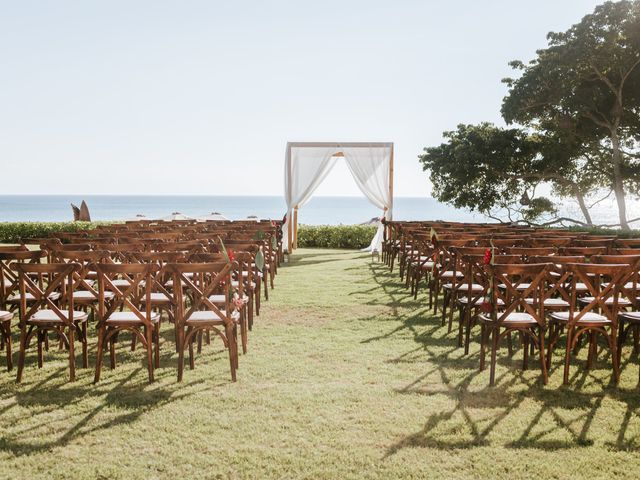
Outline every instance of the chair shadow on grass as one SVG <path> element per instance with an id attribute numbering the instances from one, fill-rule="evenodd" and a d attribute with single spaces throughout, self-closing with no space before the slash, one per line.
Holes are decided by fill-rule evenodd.
<path id="1" fill-rule="evenodd" d="M 367 303 L 391 307 L 387 320 L 398 322 L 396 326 L 384 334 L 366 339 L 362 343 L 374 342 L 409 333 L 417 345 L 405 354 L 386 360 L 390 363 L 418 363 L 426 365 L 427 371 L 407 385 L 396 389 L 399 394 L 429 397 L 444 396 L 450 400 L 451 408 L 428 414 L 427 419 L 419 430 L 397 441 L 386 450 L 385 458 L 405 448 L 424 447 L 451 450 L 493 445 L 516 449 L 525 448 L 552 450 L 589 446 L 595 443 L 589 432 L 596 416 L 606 414 L 604 401 L 617 401 L 625 406 L 624 416 L 615 433 L 615 441 L 604 441 L 604 447 L 613 450 L 637 450 L 640 437 L 627 438 L 627 432 L 637 430 L 630 427 L 640 410 L 640 395 L 636 388 L 628 389 L 616 388 L 610 382 L 610 370 L 598 372 L 585 370 L 578 362 L 572 363 L 570 386 L 543 386 L 538 374 L 537 356 L 530 359 L 529 374 L 522 371 L 521 350 L 515 351 L 515 358 L 510 358 L 502 348 L 498 356 L 498 364 L 507 368 L 498 370 L 495 387 L 488 387 L 488 371 L 479 372 L 479 335 L 476 328 L 472 344 L 476 347 L 465 357 L 457 346 L 456 327 L 451 334 L 441 324 L 441 316 L 435 316 L 428 308 L 423 293 L 415 301 L 397 275 L 382 264 L 370 264 L 370 268 L 376 287 L 352 294 L 369 294 L 375 289 L 380 293 Z M 502 424 L 514 425 L 514 418 L 519 426 L 513 429 L 511 439 L 501 443 L 491 438 L 491 434 Z M 561 379 L 563 350 L 561 345 L 555 352 L 550 377 Z M 638 364 L 626 358 L 626 363 L 637 376 Z M 597 362 L 602 365 L 610 365 L 609 356 L 603 356 Z M 380 321 L 380 314 L 362 320 Z M 524 408 L 531 409 L 525 414 L 521 413 Z M 479 377 L 471 388 L 472 381 Z"/>
<path id="2" fill-rule="evenodd" d="M 73 440 L 91 433 L 134 422 L 143 415 L 169 404 L 227 384 L 223 379 L 198 377 L 189 381 L 189 369 L 187 364 L 184 382 L 177 383 L 175 354 L 172 343 L 165 342 L 161 351 L 161 367 L 154 372 L 155 382 L 150 384 L 147 380 L 146 358 L 142 347 L 130 353 L 130 343 L 126 337 L 118 348 L 119 364 L 135 367 L 124 372 L 109 369 L 109 360 L 106 356 L 102 379 L 95 385 L 89 384 L 93 379 L 95 355 L 90 355 L 90 365 L 88 369 L 78 369 L 76 382 L 68 382 L 68 370 L 67 366 L 54 369 L 44 377 L 29 383 L 29 376 L 37 366 L 32 354 L 25 366 L 25 380 L 21 386 L 14 385 L 15 376 L 11 375 L 1 383 L 3 392 L 0 396 L 0 417 L 17 407 L 26 409 L 24 416 L 18 419 L 17 425 L 5 429 L 0 439 L 0 450 L 17 456 L 34 454 L 69 444 Z M 221 360 L 216 350 L 214 361 Z M 65 410 L 62 415 L 55 415 L 61 410 Z M 47 431 L 44 435 L 37 433 L 42 430 Z M 123 361 L 123 356 L 132 357 Z M 196 358 L 196 371 L 199 364 Z M 48 432 L 55 429 L 56 433 Z"/>

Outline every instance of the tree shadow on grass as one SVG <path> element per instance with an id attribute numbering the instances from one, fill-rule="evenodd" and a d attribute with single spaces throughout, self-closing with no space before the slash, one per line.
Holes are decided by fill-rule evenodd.
<path id="1" fill-rule="evenodd" d="M 387 449 L 385 457 L 393 455 L 404 448 L 423 447 L 451 450 L 496 444 L 491 436 L 501 424 L 503 430 L 512 426 L 515 420 L 519 427 L 512 429 L 512 439 L 498 445 L 508 448 L 532 448 L 550 451 L 588 446 L 595 443 L 590 432 L 596 416 L 605 414 L 603 403 L 615 400 L 625 405 L 624 416 L 613 441 L 603 441 L 606 448 L 617 450 L 637 450 L 640 437 L 627 438 L 627 431 L 636 431 L 636 427 L 630 428 L 640 409 L 640 397 L 636 389 L 626 390 L 614 387 L 610 381 L 610 371 L 589 371 L 574 364 L 569 386 L 545 387 L 537 375 L 533 376 L 521 370 L 521 360 L 514 366 L 514 360 L 503 353 L 499 354 L 498 365 L 509 368 L 498 370 L 496 386 L 488 387 L 488 372 L 478 372 L 479 361 L 477 348 L 465 357 L 456 345 L 456 332 L 448 334 L 440 319 L 425 308 L 426 302 L 422 294 L 415 301 L 395 274 L 391 274 L 385 265 L 369 265 L 379 295 L 375 299 L 376 304 L 385 304 L 391 308 L 387 320 L 397 322 L 396 326 L 384 334 L 366 339 L 362 343 L 374 342 L 409 334 L 417 345 L 409 351 L 386 361 L 390 363 L 423 363 L 428 369 L 412 382 L 396 390 L 399 394 L 432 397 L 443 396 L 449 399 L 450 408 L 428 414 L 423 427 L 418 431 L 400 439 Z M 479 375 L 487 386 L 479 387 L 471 384 Z M 561 375 L 562 365 L 555 364 L 550 374 Z M 537 357 L 532 357 L 529 363 L 537 373 Z M 380 316 L 373 316 L 362 321 L 380 321 Z M 476 335 L 475 346 L 480 341 Z M 609 362 L 606 357 L 601 362 Z"/>

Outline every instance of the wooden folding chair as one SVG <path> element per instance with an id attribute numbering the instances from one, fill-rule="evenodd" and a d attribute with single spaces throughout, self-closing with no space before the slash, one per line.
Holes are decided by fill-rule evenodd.
<path id="1" fill-rule="evenodd" d="M 48 332 L 53 331 L 60 337 L 68 348 L 69 354 L 70 381 L 75 381 L 75 337 L 82 342 L 83 367 L 88 368 L 86 325 L 87 313 L 74 310 L 73 285 L 73 274 L 81 268 L 79 264 L 74 263 L 54 264 L 44 264 L 12 263 L 11 268 L 18 274 L 19 282 L 19 289 L 20 347 L 17 376 L 17 383 L 21 382 L 25 362 L 26 350 L 32 338 L 36 334 L 38 353 L 38 367 L 43 368 L 43 345 Z M 47 279 L 46 288 L 31 278 L 30 274 L 36 274 Z M 52 294 L 59 292 L 60 303 L 54 300 Z"/>
<path id="2" fill-rule="evenodd" d="M 571 275 L 570 290 L 569 294 L 570 306 L 567 311 L 554 312 L 550 313 L 550 319 L 566 328 L 566 344 L 564 374 L 563 380 L 564 384 L 569 384 L 570 362 L 571 354 L 582 334 L 589 334 L 589 353 L 587 368 L 591 367 L 595 357 L 597 345 L 597 336 L 601 335 L 605 337 L 612 356 L 612 379 L 617 385 L 619 378 L 619 367 L 617 351 L 617 336 L 619 301 L 622 282 L 629 274 L 630 266 L 625 264 L 602 264 L 570 263 L 563 266 Z M 588 300 L 584 301 L 580 308 L 580 293 L 576 287 L 579 283 L 587 286 Z M 560 331 L 559 328 L 552 338 L 549 347 L 551 355 Z"/>
<path id="3" fill-rule="evenodd" d="M 512 332 L 517 332 L 522 335 L 524 341 L 523 350 L 523 370 L 528 368 L 529 341 L 532 341 L 539 350 L 543 384 L 547 384 L 548 378 L 544 347 L 546 324 L 543 299 L 549 272 L 553 268 L 553 264 L 542 264 L 495 264 L 485 266 L 491 281 L 489 303 L 489 311 L 481 313 L 478 317 L 482 327 L 481 336 L 480 371 L 485 368 L 485 352 L 489 337 L 491 337 L 490 386 L 495 385 L 495 370 L 497 359 L 497 352 L 500 340 Z M 533 304 L 527 302 L 528 297 L 537 299 Z"/>
<path id="4" fill-rule="evenodd" d="M 184 364 L 184 350 L 188 346 L 190 370 L 194 368 L 194 357 L 193 344 L 197 337 L 206 331 L 212 331 L 220 337 L 225 347 L 228 351 L 232 381 L 236 381 L 236 370 L 238 366 L 237 333 L 237 326 L 240 320 L 240 315 L 233 306 L 231 284 L 231 270 L 238 267 L 232 262 L 220 262 L 216 263 L 170 263 L 164 267 L 173 274 L 174 283 L 182 282 L 186 287 L 193 302 L 188 308 L 181 296 L 176 297 L 177 306 L 176 321 L 178 328 L 178 381 L 182 381 Z M 223 308 L 211 300 L 211 296 L 223 294 L 225 299 Z M 191 272 L 191 276 L 184 275 Z"/>
<path id="5" fill-rule="evenodd" d="M 155 348 L 155 367 L 159 367 L 159 332 L 157 327 L 160 320 L 160 314 L 152 310 L 151 296 L 154 276 L 158 270 L 158 266 L 154 264 L 94 264 L 93 268 L 97 272 L 99 289 L 98 326 L 98 337 L 96 367 L 94 382 L 99 382 L 103 358 L 103 351 L 106 345 L 110 345 L 110 353 L 111 369 L 116 367 L 115 346 L 119 333 L 123 331 L 129 331 L 139 339 L 146 350 L 149 382 L 154 381 L 154 346 Z M 115 285 L 112 278 L 124 275 L 128 281 L 128 285 L 122 288 Z M 114 293 L 114 298 L 110 302 L 105 295 L 106 290 Z"/>

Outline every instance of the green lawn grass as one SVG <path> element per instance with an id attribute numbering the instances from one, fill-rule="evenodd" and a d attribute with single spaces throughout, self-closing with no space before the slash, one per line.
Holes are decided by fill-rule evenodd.
<path id="1" fill-rule="evenodd" d="M 171 330 L 164 328 L 161 365 L 154 384 L 148 385 L 142 350 L 131 353 L 125 344 L 119 350 L 117 370 L 105 369 L 99 385 L 92 385 L 93 371 L 79 369 L 77 382 L 68 383 L 64 353 L 52 348 L 41 371 L 37 369 L 34 352 L 29 355 L 22 385 L 15 385 L 15 373 L 0 372 L 0 478 L 341 478 L 504 478 L 637 477 L 640 472 L 640 437 L 638 363 L 625 357 L 620 388 L 610 386 L 609 359 L 603 352 L 595 369 L 587 373 L 578 361 L 572 370 L 571 387 L 562 387 L 561 355 L 556 356 L 548 387 L 541 386 L 535 362 L 524 373 L 520 368 L 520 350 L 511 358 L 501 351 L 496 388 L 488 387 L 488 372 L 478 372 L 477 335 L 469 357 L 455 346 L 455 338 L 427 311 L 423 295 L 415 302 L 388 268 L 357 252 L 300 249 L 279 272 L 277 284 L 250 334 L 249 353 L 241 357 L 237 383 L 230 382 L 227 357 L 217 342 L 204 348 L 193 371 L 186 369 L 183 384 L 176 383 L 176 358 Z M 91 362 L 92 367 L 95 339 L 93 334 Z"/>

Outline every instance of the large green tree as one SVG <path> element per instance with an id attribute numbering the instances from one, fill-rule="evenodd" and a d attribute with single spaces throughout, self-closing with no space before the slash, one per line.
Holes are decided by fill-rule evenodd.
<path id="1" fill-rule="evenodd" d="M 595 175 L 598 182 L 586 181 L 591 186 L 607 186 L 613 191 L 617 202 L 620 226 L 630 228 L 625 199 L 627 192 L 637 194 L 640 181 L 640 159 L 638 155 L 638 144 L 640 137 L 640 1 L 605 2 L 567 31 L 548 35 L 549 47 L 537 52 L 537 57 L 527 64 L 517 61 L 510 63 L 521 74 L 515 79 L 504 79 L 510 88 L 502 106 L 502 115 L 508 123 L 519 123 L 557 141 L 559 148 L 555 157 L 559 164 L 573 163 L 568 159 L 583 159 L 575 165 L 586 172 L 586 176 Z M 574 171 L 579 176 L 585 176 L 579 171 Z M 555 155 L 544 155 L 551 159 Z"/>
<path id="2" fill-rule="evenodd" d="M 601 180 L 601 176 L 590 168 L 580 149 L 574 145 L 552 136 L 540 136 L 517 128 L 503 129 L 488 123 L 477 125 L 459 125 L 457 130 L 443 133 L 447 142 L 435 147 L 425 148 L 420 158 L 424 170 L 429 171 L 435 197 L 454 206 L 478 211 L 488 216 L 499 219 L 505 218 L 514 221 L 536 222 L 545 217 L 549 223 L 567 221 L 589 225 L 593 223 L 585 199 Z M 551 186 L 555 196 L 570 197 L 577 201 L 583 215 L 583 219 L 571 219 L 558 216 L 552 199 L 536 194 L 542 184 Z"/>

